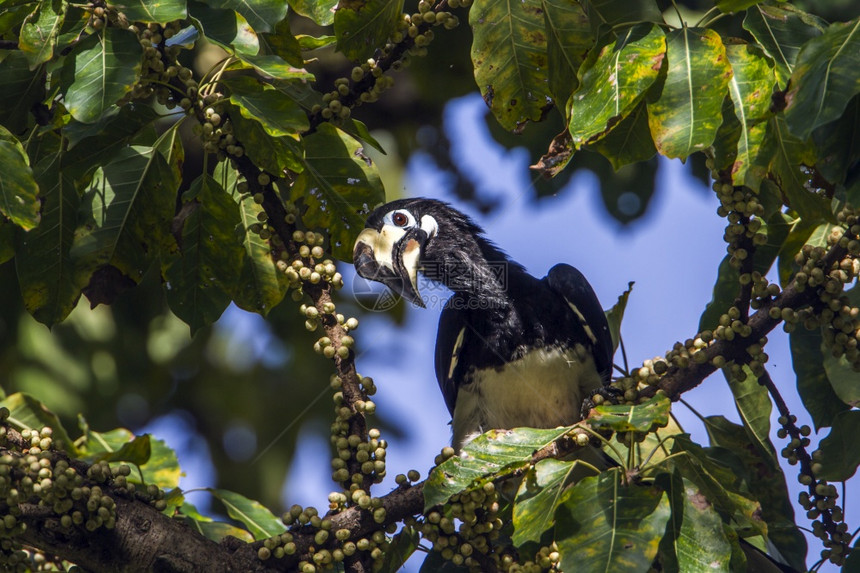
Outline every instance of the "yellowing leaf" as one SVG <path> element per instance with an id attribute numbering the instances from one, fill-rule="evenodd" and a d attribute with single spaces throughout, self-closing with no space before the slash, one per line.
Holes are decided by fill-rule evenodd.
<path id="1" fill-rule="evenodd" d="M 547 40 L 542 6 L 540 0 L 524 0 L 520 2 L 510 2 L 503 0 L 477 0 L 469 10 L 469 21 L 473 31 L 471 56 L 475 71 L 475 79 L 485 101 L 498 121 L 505 129 L 521 131 L 527 121 L 539 121 L 545 112 L 553 103 L 546 76 L 547 64 Z"/>
<path id="2" fill-rule="evenodd" d="M 649 123 L 656 147 L 661 154 L 671 158 L 684 158 L 711 145 L 722 122 L 721 107 L 732 73 L 723 44 L 718 34 L 712 30 L 685 27 L 668 33 L 666 59 L 667 73 L 661 94 L 656 100 L 648 103 Z"/>
<path id="3" fill-rule="evenodd" d="M 641 572 L 649 568 L 655 556 L 671 512 L 669 500 L 665 493 L 655 486 L 622 485 L 621 470 L 615 469 L 582 480 L 572 487 L 565 506 L 569 511 L 560 513 L 556 529 L 556 539 L 561 557 L 560 568 L 565 571 L 586 571 Z"/>
<path id="4" fill-rule="evenodd" d="M 629 29 L 617 41 L 605 46 L 594 56 L 590 56 L 582 68 L 580 86 L 571 98 L 568 106 L 569 128 L 575 148 L 599 139 L 607 134 L 615 125 L 632 112 L 658 77 L 666 51 L 666 39 L 659 27 L 651 25 L 640 25 Z"/>
<path id="5" fill-rule="evenodd" d="M 0 172 L 2 176 L 0 180 L 0 215 L 4 215 L 18 226 L 26 230 L 30 230 L 38 225 L 40 220 L 40 206 L 38 198 L 39 189 L 29 164 L 29 159 L 20 142 L 4 127 L 0 124 Z"/>
<path id="6" fill-rule="evenodd" d="M 762 54 L 751 45 L 730 45 L 725 48 L 734 74 L 729 84 L 729 91 L 734 108 L 734 112 L 740 128 L 735 159 L 731 171 L 734 184 L 745 185 L 757 190 L 760 182 L 750 171 L 754 162 L 755 154 L 763 141 L 766 130 L 765 123 L 770 114 L 771 97 L 776 80 L 772 68 Z"/>

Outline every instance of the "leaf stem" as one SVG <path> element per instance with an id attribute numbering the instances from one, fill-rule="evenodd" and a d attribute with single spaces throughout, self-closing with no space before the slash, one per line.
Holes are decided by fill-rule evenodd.
<path id="1" fill-rule="evenodd" d="M 228 66 L 234 62 L 237 59 L 231 55 L 224 58 L 209 69 L 203 76 L 198 83 L 198 92 L 202 95 L 206 95 L 212 91 Z M 212 74 L 211 79 L 206 82 L 206 78 L 211 74 Z M 215 69 L 218 68 L 216 72 L 212 73 Z"/>
<path id="2" fill-rule="evenodd" d="M 158 80 L 141 78 L 141 84 L 149 84 L 160 85 L 171 89 L 175 91 L 185 97 L 185 92 L 181 90 L 177 87 L 168 82 Z"/>
<path id="3" fill-rule="evenodd" d="M 640 469 L 645 469 L 651 459 L 654 455 L 663 445 L 667 441 L 675 438 L 676 434 L 672 434 L 660 439 L 651 451 L 643 462 L 639 464 Z M 670 454 L 666 459 L 670 457 L 675 454 Z M 658 462 L 654 464 L 657 465 Z"/>
<path id="4" fill-rule="evenodd" d="M 707 11 L 699 20 L 693 27 L 704 27 L 706 22 L 713 12 L 717 11 L 718 13 L 719 9 L 715 6 Z M 713 20 L 716 21 L 716 18 Z"/>
<path id="5" fill-rule="evenodd" d="M 624 457 L 618 449 L 606 438 L 589 427 L 582 424 L 581 428 L 594 437 L 598 439 L 610 448 L 620 461 L 624 459 Z"/>
<path id="6" fill-rule="evenodd" d="M 682 398 L 678 400 L 685 406 L 697 417 L 707 426 L 707 421 L 705 417 L 700 413 L 688 402 Z"/>

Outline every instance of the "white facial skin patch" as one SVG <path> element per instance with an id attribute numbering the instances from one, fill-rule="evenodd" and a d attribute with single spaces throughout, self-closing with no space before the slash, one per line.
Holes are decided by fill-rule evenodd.
<path id="1" fill-rule="evenodd" d="M 394 271 L 394 266 L 392 256 L 393 246 L 406 234 L 406 229 L 387 225 L 383 227 L 381 233 L 371 228 L 364 229 L 357 238 L 356 243 L 361 242 L 370 246 L 373 251 L 374 257 L 377 263 L 382 266 Z"/>
<path id="2" fill-rule="evenodd" d="M 421 219 L 421 228 L 426 234 L 428 239 L 432 238 L 437 234 L 438 230 L 438 225 L 436 221 L 432 216 L 428 215 L 424 215 Z"/>

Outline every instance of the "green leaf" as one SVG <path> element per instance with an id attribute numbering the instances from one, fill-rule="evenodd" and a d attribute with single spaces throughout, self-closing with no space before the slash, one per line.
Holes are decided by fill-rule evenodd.
<path id="1" fill-rule="evenodd" d="M 554 100 L 558 102 L 566 102 L 578 85 L 577 73 L 587 54 L 594 44 L 588 19 L 580 3 L 560 0 L 542 0 L 541 3 L 544 14 L 545 27 L 547 35 L 547 52 L 549 88 Z"/>
<path id="2" fill-rule="evenodd" d="M 228 523 L 214 522 L 195 522 L 191 527 L 196 530 L 205 537 L 219 543 L 229 536 L 234 537 L 246 543 L 254 541 L 253 536 L 247 531 Z"/>
<path id="3" fill-rule="evenodd" d="M 139 282 L 150 263 L 160 250 L 165 235 L 169 233 L 175 205 L 176 182 L 163 155 L 152 147 L 132 146 L 121 150 L 110 163 L 98 169 L 81 202 L 78 227 L 70 253 L 81 272 L 87 274 L 104 265 L 112 265 L 135 282 Z"/>
<path id="4" fill-rule="evenodd" d="M 755 190 L 759 189 L 759 182 L 753 177 L 747 176 L 755 158 L 756 152 L 762 143 L 766 132 L 766 120 L 770 115 L 771 97 L 775 82 L 775 78 L 772 66 L 755 46 L 732 44 L 725 47 L 733 72 L 729 85 L 729 92 L 734 108 L 734 113 L 740 128 L 735 159 L 731 169 L 733 183 L 737 185 L 745 185 Z"/>
<path id="5" fill-rule="evenodd" d="M 247 543 L 253 542 L 254 538 L 248 531 L 231 524 L 213 521 L 210 517 L 200 514 L 196 507 L 188 502 L 184 502 L 178 510 L 178 514 L 174 517 L 182 520 L 192 529 L 207 538 L 220 543 L 226 536 L 233 536 Z"/>
<path id="6" fill-rule="evenodd" d="M 677 471 L 670 481 L 670 488 L 664 487 L 673 501 L 672 519 L 675 533 L 674 548 L 679 571 L 717 571 L 730 572 L 731 546 L 724 532 L 723 521 L 703 492 L 691 481 L 680 477 Z"/>
<path id="7" fill-rule="evenodd" d="M 364 60 L 372 56 L 376 50 L 381 48 L 394 31 L 403 9 L 404 0 L 341 0 L 334 15 L 334 29 L 337 40 L 337 49 L 352 61 Z"/>
<path id="8" fill-rule="evenodd" d="M 53 56 L 61 26 L 63 25 L 67 4 L 64 0 L 44 0 L 39 4 L 38 16 L 34 17 L 35 13 L 30 15 L 22 27 L 19 36 L 19 48 L 26 56 L 30 65 L 31 69 L 44 62 L 50 60 Z"/>
<path id="9" fill-rule="evenodd" d="M 533 0 L 521 2 L 508 2 L 500 0 L 477 0 L 469 10 L 469 20 L 473 33 L 471 56 L 475 72 L 475 80 L 485 101 L 503 128 L 520 132 L 528 121 L 540 121 L 546 110 L 553 104 L 546 74 L 548 64 L 547 55 L 547 42 L 543 12 L 540 2 Z"/>
<path id="10" fill-rule="evenodd" d="M 268 134 L 261 123 L 255 119 L 247 119 L 236 109 L 234 114 L 231 107 L 230 119 L 233 124 L 235 137 L 243 146 L 246 154 L 261 168 L 273 174 L 282 172 L 285 168 L 295 172 L 301 172 L 304 168 L 301 158 L 303 154 L 301 143 L 297 135 L 289 136 L 274 137 Z"/>
<path id="11" fill-rule="evenodd" d="M 583 0 L 583 5 L 595 35 L 605 29 L 611 29 L 620 24 L 635 22 L 642 22 L 663 23 L 662 13 L 654 0 L 638 0 L 634 3 L 627 0 Z"/>
<path id="12" fill-rule="evenodd" d="M 641 432 L 648 432 L 654 427 L 662 427 L 667 425 L 671 404 L 670 400 L 664 396 L 656 396 L 643 403 L 634 405 L 602 405 L 595 408 L 596 413 L 588 418 L 587 422 L 594 430 L 602 430 L 607 429 L 622 432 L 634 431 Z"/>
<path id="13" fill-rule="evenodd" d="M 231 299 L 230 294 L 239 283 L 244 252 L 236 236 L 236 230 L 241 224 L 238 208 L 230 195 L 210 176 L 203 174 L 194 181 L 189 189 L 183 196 L 185 203 L 179 217 L 182 221 L 181 254 L 170 258 L 163 267 L 167 300 L 172 311 L 190 326 L 192 336 L 199 328 L 212 324 L 225 310 Z"/>
<path id="14" fill-rule="evenodd" d="M 232 9 L 242 15 L 256 32 L 270 32 L 276 24 L 286 17 L 287 9 L 287 3 L 280 0 L 207 0 L 206 4 L 215 9 Z"/>
<path id="15" fill-rule="evenodd" d="M 79 42 L 65 58 L 63 76 L 73 76 L 73 80 L 65 86 L 65 106 L 75 119 L 84 123 L 94 123 L 133 87 L 141 70 L 142 49 L 135 34 L 130 31 L 107 26 L 101 33 L 90 35 Z"/>
<path id="16" fill-rule="evenodd" d="M 136 437 L 129 429 L 119 428 L 106 432 L 98 432 L 91 430 L 85 420 L 80 416 L 79 421 L 83 434 L 77 442 L 82 454 L 86 459 L 95 460 L 105 459 L 115 464 L 121 461 L 128 461 L 135 465 L 128 480 L 136 484 L 154 484 L 163 489 L 172 489 L 178 487 L 180 477 L 183 475 L 175 451 L 162 440 L 146 435 Z M 143 463 L 139 463 L 145 455 L 147 460 Z"/>
<path id="17" fill-rule="evenodd" d="M 132 103 L 121 107 L 118 114 L 106 114 L 107 120 L 101 120 L 93 124 L 85 124 L 71 120 L 64 130 L 69 132 L 69 149 L 63 154 L 61 164 L 67 175 L 75 181 L 78 187 L 88 185 L 94 171 L 99 167 L 109 163 L 130 143 L 147 131 L 160 116 L 151 106 Z"/>
<path id="18" fill-rule="evenodd" d="M 820 233 L 820 239 L 825 240 L 827 235 L 833 227 L 831 224 L 825 224 L 819 225 L 816 223 L 809 225 L 799 222 L 789 234 L 780 253 L 778 266 L 780 283 L 783 288 L 790 282 L 798 268 L 794 261 L 795 256 L 810 239 L 815 234 L 819 234 L 818 228 L 825 230 L 825 233 Z M 769 185 L 776 187 L 771 181 L 763 181 L 762 189 Z M 782 209 L 781 199 L 779 208 Z"/>
<path id="19" fill-rule="evenodd" d="M 12 259 L 15 255 L 15 250 L 14 243 L 16 234 L 15 227 L 9 220 L 4 217 L 0 216 L 0 265 Z"/>
<path id="20" fill-rule="evenodd" d="M 860 404 L 860 384 L 858 384 L 858 373 L 844 355 L 839 358 L 833 357 L 832 353 L 825 353 L 824 362 L 824 366 L 825 372 L 833 390 L 842 402 L 852 407 L 857 408 Z"/>
<path id="21" fill-rule="evenodd" d="M 334 21 L 335 9 L 338 3 L 337 0 L 288 0 L 289 5 L 296 13 L 309 18 L 320 26 L 330 26 Z"/>
<path id="22" fill-rule="evenodd" d="M 644 101 L 640 101 L 636 108 L 618 124 L 613 126 L 609 132 L 595 142 L 588 144 L 585 148 L 602 154 L 611 164 L 614 170 L 619 171 L 626 166 L 644 164 L 658 152 L 652 138 L 648 121 L 647 107 Z M 641 204 L 641 212 L 645 207 L 654 189 L 648 191 L 646 186 L 637 186 L 633 192 L 643 197 Z M 604 198 L 608 187 L 603 186 Z"/>
<path id="23" fill-rule="evenodd" d="M 737 268 L 731 265 L 731 255 L 726 255 L 720 263 L 717 273 L 717 278 L 713 290 L 712 298 L 700 318 L 698 331 L 710 330 L 718 327 L 719 319 L 733 304 L 739 292 L 739 272 Z"/>
<path id="24" fill-rule="evenodd" d="M 804 44 L 797 58 L 786 98 L 785 118 L 790 130 L 801 139 L 807 139 L 814 129 L 836 119 L 841 116 L 851 98 L 860 91 L 857 71 L 860 67 L 860 18 L 846 23 L 834 23 L 818 36 Z"/>
<path id="25" fill-rule="evenodd" d="M 753 374 L 749 367 L 745 365 L 743 369 L 745 376 L 743 381 L 736 380 L 732 375 L 729 369 L 724 369 L 724 374 L 735 400 L 736 407 L 740 416 L 750 441 L 756 446 L 762 456 L 770 458 L 773 463 L 778 463 L 773 445 L 769 439 L 770 425 L 770 416 L 772 409 L 772 403 L 767 389 L 758 382 L 758 377 Z"/>
<path id="26" fill-rule="evenodd" d="M 569 129 L 576 148 L 602 138 L 634 110 L 658 76 L 666 53 L 666 39 L 659 27 L 648 24 L 643 24 L 629 29 L 613 43 L 603 47 L 599 52 L 593 52 L 582 66 L 579 90 L 571 97 L 568 105 Z"/>
<path id="27" fill-rule="evenodd" d="M 87 147 L 96 146 L 97 138 L 110 139 L 113 146 L 125 141 L 156 121 L 160 116 L 153 107 L 140 102 L 132 102 L 121 107 L 113 108 L 106 113 L 97 121 L 93 123 L 82 123 L 70 118 L 68 123 L 63 127 L 63 135 L 69 142 L 68 149 L 72 150 L 82 141 L 89 138 Z M 95 165 L 105 163 L 102 161 L 92 161 Z M 64 166 L 69 164 L 64 161 Z"/>
<path id="28" fill-rule="evenodd" d="M 260 225 L 258 215 L 263 212 L 263 208 L 249 195 L 242 196 L 234 186 L 228 189 L 239 206 L 241 225 L 238 230 L 241 235 L 240 239 L 245 251 L 241 268 L 241 275 L 231 292 L 233 299 L 238 307 L 251 312 L 256 312 L 264 316 L 285 297 L 288 285 L 284 273 L 278 270 L 269 241 L 261 238 L 259 234 L 251 229 Z"/>
<path id="29" fill-rule="evenodd" d="M 860 95 L 856 95 L 848 105 L 845 113 L 838 119 L 822 126 L 813 131 L 812 137 L 816 147 L 819 160 L 816 165 L 817 170 L 831 183 L 851 185 L 847 181 L 850 167 L 860 160 Z"/>
<path id="30" fill-rule="evenodd" d="M 359 141 L 368 145 L 379 152 L 383 155 L 387 155 L 386 151 L 378 141 L 373 137 L 365 124 L 358 120 L 351 118 L 344 122 L 340 129 Z"/>
<path id="31" fill-rule="evenodd" d="M 761 3 L 764 0 L 717 0 L 716 5 L 723 13 L 733 13 L 742 11 Z"/>
<path id="32" fill-rule="evenodd" d="M 2 4 L 3 8 L 0 12 L 0 32 L 4 33 L 18 28 L 27 18 L 32 12 L 38 8 L 38 2 L 34 1 L 14 0 L 7 0 Z"/>
<path id="33" fill-rule="evenodd" d="M 230 517 L 244 524 L 252 534 L 257 541 L 278 535 L 286 531 L 286 526 L 272 512 L 257 501 L 249 499 L 239 494 L 227 490 L 207 488 L 215 498 L 222 502 Z"/>
<path id="34" fill-rule="evenodd" d="M 858 383 L 858 373 L 843 353 L 838 359 L 832 353 L 822 348 L 824 355 L 824 368 L 832 389 L 842 402 L 856 409 L 860 404 L 860 383 Z M 860 307 L 860 286 L 856 285 L 845 293 L 848 298 L 851 307 Z"/>
<path id="35" fill-rule="evenodd" d="M 843 411 L 835 417 L 830 433 L 818 444 L 822 456 L 819 460 L 822 465 L 822 471 L 816 473 L 816 478 L 824 479 L 835 482 L 848 480 L 856 473 L 857 467 L 860 462 L 860 442 L 856 439 L 860 432 L 860 411 L 856 410 Z"/>
<path id="36" fill-rule="evenodd" d="M 815 165 L 817 158 L 811 141 L 803 141 L 790 133 L 782 115 L 774 115 L 768 121 L 764 141 L 760 147 L 753 166 L 754 176 L 761 180 L 769 178 L 777 185 L 787 199 L 788 205 L 796 211 L 807 224 L 833 220 L 830 206 L 830 201 L 824 194 L 811 191 L 812 184 L 809 173 L 804 169 Z"/>
<path id="37" fill-rule="evenodd" d="M 462 492 L 474 484 L 480 485 L 482 480 L 487 481 L 496 476 L 505 475 L 528 465 L 534 452 L 546 446 L 565 434 L 570 428 L 541 429 L 525 428 L 518 428 L 513 430 L 492 430 L 474 439 L 465 446 L 459 456 L 454 456 L 431 470 L 424 487 L 425 510 L 447 501 L 452 495 Z"/>
<path id="38" fill-rule="evenodd" d="M 564 507 L 568 510 L 559 516 L 556 531 L 556 540 L 560 555 L 560 568 L 566 571 L 588 571 L 641 572 L 649 568 L 655 556 L 671 512 L 669 500 L 663 491 L 654 486 L 623 485 L 621 471 L 614 469 L 582 480 L 573 486 Z"/>
<path id="39" fill-rule="evenodd" d="M 258 121 L 267 133 L 275 137 L 287 135 L 293 136 L 308 129 L 309 125 L 308 117 L 299 105 L 290 98 L 285 98 L 281 92 L 248 76 L 237 76 L 225 82 L 230 89 L 230 100 L 245 118 Z"/>
<path id="40" fill-rule="evenodd" d="M 253 55 L 259 53 L 260 45 L 258 35 L 243 16 L 230 9 L 217 9 L 197 0 L 188 0 L 188 8 L 190 16 L 197 21 L 207 39 L 219 45 L 226 50 L 235 50 L 236 54 Z"/>
<path id="41" fill-rule="evenodd" d="M 572 490 L 564 488 L 571 482 L 573 473 L 581 465 L 576 461 L 565 461 L 549 458 L 540 461 L 527 471 L 525 477 L 521 482 L 513 505 L 513 520 L 514 530 L 512 538 L 514 545 L 518 547 L 527 542 L 538 542 L 545 531 L 554 525 L 556 509 L 565 502 Z"/>
<path id="42" fill-rule="evenodd" d="M 54 442 L 61 445 L 69 455 L 73 457 L 77 455 L 77 449 L 57 416 L 46 407 L 41 401 L 26 393 L 18 392 L 7 396 L 0 402 L 0 406 L 8 408 L 10 412 L 8 423 L 19 430 L 27 429 L 39 431 L 44 427 L 50 427 L 53 432 L 52 438 Z"/>
<path id="43" fill-rule="evenodd" d="M 849 409 L 849 406 L 841 401 L 831 385 L 824 367 L 824 355 L 822 350 L 823 338 L 819 330 L 809 331 L 804 328 L 799 328 L 790 334 L 790 344 L 793 366 L 797 379 L 797 389 L 805 407 L 811 417 L 816 430 L 832 425 L 835 418 L 842 412 Z"/>
<path id="44" fill-rule="evenodd" d="M 320 228 L 328 230 L 333 254 L 339 259 L 349 261 L 352 257 L 352 249 L 357 235 L 364 226 L 363 214 L 370 207 L 384 201 L 385 193 L 375 165 L 363 152 L 363 148 L 353 138 L 328 123 L 319 126 L 318 131 L 302 139 L 305 145 L 304 170 L 289 191 L 291 201 L 302 200 L 307 208 L 302 219 L 309 228 Z"/>
<path id="45" fill-rule="evenodd" d="M 321 36 L 297 35 L 296 38 L 302 50 L 313 50 L 325 47 L 337 43 L 337 36 Z"/>
<path id="46" fill-rule="evenodd" d="M 709 455 L 715 452 L 715 448 L 705 449 L 691 441 L 687 435 L 675 437 L 673 442 L 671 464 L 679 470 L 682 476 L 692 482 L 721 515 L 724 522 L 732 521 L 747 534 L 764 534 L 768 528 L 761 518 L 761 505 L 749 497 L 749 492 L 741 491 L 740 475 L 733 473 L 732 468 L 727 466 L 723 460 L 716 460 Z M 730 451 L 726 451 L 729 456 L 735 455 Z M 712 430 L 710 424 L 707 429 Z"/>
<path id="47" fill-rule="evenodd" d="M 12 133 L 20 134 L 33 119 L 30 111 L 34 104 L 43 98 L 45 93 L 45 75 L 44 70 L 30 71 L 27 56 L 22 52 L 17 50 L 6 53 L 6 57 L 0 60 L 0 84 L 3 88 L 0 92 L 0 124 L 8 128 Z"/>
<path id="48" fill-rule="evenodd" d="M 149 23 L 160 23 L 164 24 L 176 20 L 182 20 L 186 18 L 187 13 L 185 0 L 160 0 L 155 2 L 147 0 L 118 0 L 118 2 L 111 5 L 126 16 L 129 21 Z"/>
<path id="49" fill-rule="evenodd" d="M 261 41 L 265 47 L 265 52 L 280 57 L 291 65 L 301 69 L 304 65 L 304 59 L 301 53 L 302 48 L 299 42 L 290 29 L 290 23 L 289 19 L 285 19 L 276 25 L 273 33 L 265 33 L 260 36 Z"/>
<path id="50" fill-rule="evenodd" d="M 18 234 L 16 244 L 16 268 L 23 301 L 26 308 L 38 321 L 50 327 L 66 318 L 78 302 L 82 285 L 76 278 L 75 268 L 69 253 L 74 237 L 80 200 L 77 190 L 69 177 L 60 167 L 62 154 L 46 157 L 37 164 L 35 170 L 42 200 L 42 223 L 33 231 Z"/>
<path id="51" fill-rule="evenodd" d="M 671 158 L 684 158 L 711 145 L 722 120 L 721 107 L 732 73 L 720 36 L 714 30 L 686 27 L 670 32 L 667 36 L 666 59 L 667 72 L 662 91 L 655 101 L 648 103 L 649 123 L 656 146 L 660 153 Z"/>
<path id="52" fill-rule="evenodd" d="M 420 533 L 413 527 L 405 526 L 395 535 L 394 535 L 385 551 L 381 566 L 379 570 L 383 572 L 393 572 L 400 571 L 404 564 L 414 553 L 418 548 L 421 538 Z"/>
<path id="53" fill-rule="evenodd" d="M 775 457 L 763 454 L 750 438 L 748 430 L 720 416 L 711 416 L 706 418 L 706 427 L 713 444 L 721 446 L 720 450 L 731 453 L 735 458 L 739 458 L 740 465 L 745 473 L 746 488 L 761 504 L 761 517 L 767 524 L 766 536 L 795 569 L 805 570 L 806 545 L 804 537 L 794 522 L 794 511 L 784 475 Z"/>
<path id="54" fill-rule="evenodd" d="M 110 452 L 106 452 L 96 458 L 110 462 L 128 462 L 140 466 L 144 465 L 149 461 L 152 452 L 150 438 L 149 434 L 144 434 L 140 436 L 135 436 L 132 440 L 125 443 L 117 450 Z"/>
<path id="55" fill-rule="evenodd" d="M 785 87 L 792 73 L 798 53 L 807 41 L 820 35 L 827 25 L 825 21 L 816 16 L 804 12 L 787 3 L 781 3 L 777 6 L 767 5 L 759 5 L 747 12 L 743 24 L 765 51 L 774 60 L 776 73 L 781 89 Z"/>
<path id="56" fill-rule="evenodd" d="M 629 281 L 627 289 L 619 296 L 615 305 L 609 310 L 605 312 L 612 339 L 613 349 L 613 354 L 618 347 L 621 339 L 621 326 L 628 299 L 633 287 L 634 281 Z"/>
<path id="57" fill-rule="evenodd" d="M 29 159 L 18 139 L 2 126 L 0 126 L 0 173 L 4 174 L 0 182 L 0 214 L 4 215 L 15 224 L 25 230 L 31 230 L 40 224 L 40 203 L 38 197 L 39 189 L 29 164 Z"/>
<path id="58" fill-rule="evenodd" d="M 242 62 L 255 69 L 262 74 L 281 81 L 300 81 L 305 82 L 314 81 L 314 75 L 302 68 L 297 68 L 293 66 L 279 55 L 259 55 L 237 54 Z"/>

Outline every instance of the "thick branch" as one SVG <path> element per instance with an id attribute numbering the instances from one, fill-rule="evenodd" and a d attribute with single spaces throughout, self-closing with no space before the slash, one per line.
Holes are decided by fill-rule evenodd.
<path id="1" fill-rule="evenodd" d="M 260 572 L 270 570 L 266 565 L 245 552 L 234 552 L 225 544 L 218 544 L 200 535 L 179 521 L 168 517 L 144 503 L 116 496 L 116 527 L 112 530 L 100 529 L 92 533 L 79 528 L 63 528 L 58 517 L 48 508 L 30 504 L 22 504 L 22 519 L 28 529 L 18 538 L 24 543 L 50 554 L 58 555 L 81 566 L 87 570 L 99 572 L 142 572 L 151 571 L 184 573 L 198 571 L 235 571 Z"/>

